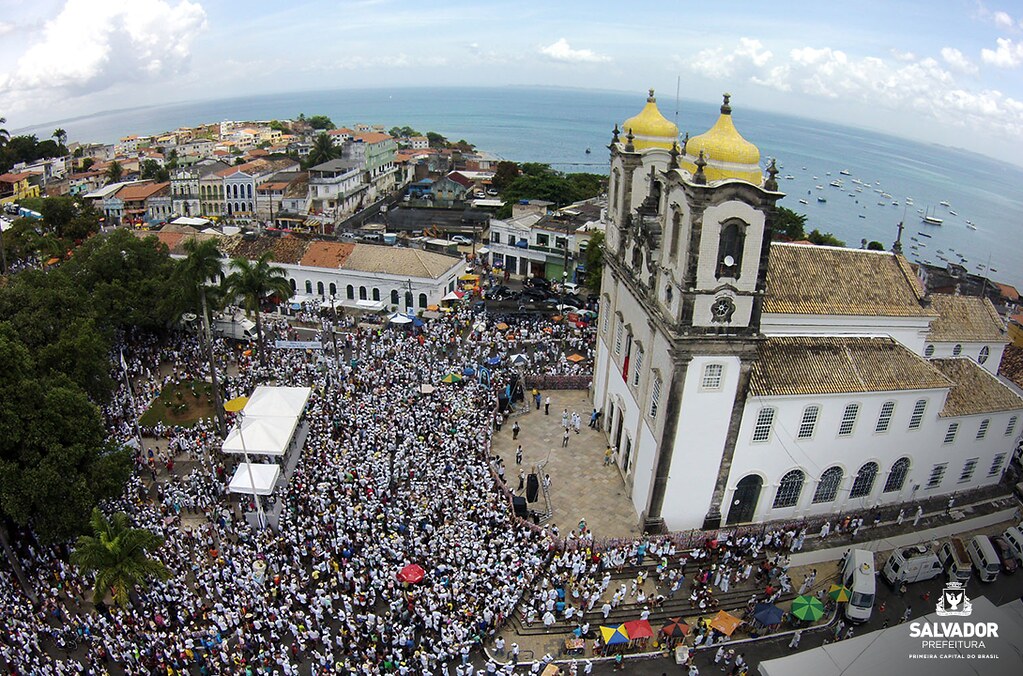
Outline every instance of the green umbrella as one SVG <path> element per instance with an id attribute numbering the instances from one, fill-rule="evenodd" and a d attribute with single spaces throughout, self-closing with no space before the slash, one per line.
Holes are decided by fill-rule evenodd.
<path id="1" fill-rule="evenodd" d="M 441 380 L 441 382 L 449 384 L 453 383 L 462 382 L 462 376 L 454 373 L 450 373 Z"/>
<path id="2" fill-rule="evenodd" d="M 802 595 L 793 599 L 791 609 L 791 614 L 800 620 L 809 621 L 818 621 L 824 614 L 824 608 L 821 602 L 812 596 Z"/>
<path id="3" fill-rule="evenodd" d="M 828 594 L 831 599 L 840 602 L 848 602 L 852 592 L 846 587 L 844 585 L 832 584 L 829 590 Z"/>

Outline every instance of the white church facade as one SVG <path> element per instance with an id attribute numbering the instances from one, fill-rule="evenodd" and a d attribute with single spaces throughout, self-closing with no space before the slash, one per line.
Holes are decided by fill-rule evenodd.
<path id="1" fill-rule="evenodd" d="M 735 130 L 727 95 L 718 120 L 708 132 L 678 144 L 678 128 L 659 113 L 652 91 L 645 107 L 612 140 L 605 257 L 593 392 L 628 493 L 647 530 L 703 528 L 865 509 L 973 489 L 999 481 L 1022 430 L 1023 400 L 995 375 L 1007 340 L 1005 327 L 987 299 L 926 293 L 896 242 L 894 253 L 771 242 L 772 215 L 779 193 L 773 165 L 762 175 L 759 150 Z"/>

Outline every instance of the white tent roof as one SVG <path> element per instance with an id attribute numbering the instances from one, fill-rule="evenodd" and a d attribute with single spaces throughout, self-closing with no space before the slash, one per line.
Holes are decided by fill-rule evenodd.
<path id="1" fill-rule="evenodd" d="M 986 649 L 952 648 L 933 649 L 922 647 L 923 638 L 911 638 L 909 634 L 909 622 L 895 625 L 883 630 L 863 634 L 854 638 L 799 652 L 789 656 L 763 661 L 758 665 L 761 676 L 808 674 L 815 676 L 873 676 L 877 674 L 898 674 L 902 676 L 933 676 L 953 671 L 936 670 L 937 666 L 953 665 L 960 667 L 971 662 L 925 659 L 910 659 L 911 654 L 936 654 L 940 655 L 978 653 L 999 654 L 1000 660 L 985 659 L 972 661 L 982 674 L 1019 674 L 1019 650 L 1023 644 L 1023 629 L 1016 618 L 1003 607 L 997 607 L 985 597 L 971 598 L 972 614 L 965 622 L 997 622 L 999 626 L 998 639 L 982 639 L 986 644 Z M 922 623 L 960 621 L 960 618 L 942 618 L 933 613 L 913 621 Z"/>
<path id="2" fill-rule="evenodd" d="M 455 291 L 451 291 L 442 298 L 441 300 L 445 302 L 448 301 L 456 301 L 460 299 L 459 295 Z"/>
<path id="3" fill-rule="evenodd" d="M 382 310 L 385 306 L 384 301 L 362 300 L 358 300 L 356 303 L 356 307 L 361 310 L 374 311 Z"/>
<path id="4" fill-rule="evenodd" d="M 244 409 L 246 419 L 250 419 L 266 417 L 300 417 L 311 394 L 311 388 L 305 387 L 282 387 L 260 386 L 255 388 Z"/>
<path id="5" fill-rule="evenodd" d="M 233 476 L 229 486 L 229 492 L 262 495 L 272 495 L 280 474 L 280 467 L 275 464 L 243 463 L 239 464 Z M 248 469 L 251 468 L 251 477 Z"/>
<path id="6" fill-rule="evenodd" d="M 255 418 L 249 417 L 244 418 L 240 429 L 237 425 L 231 429 L 222 446 L 222 451 L 226 453 L 239 454 L 244 453 L 277 456 L 283 456 L 291 442 L 292 437 L 297 426 L 298 418 L 285 416 L 272 418 L 260 417 Z"/>
<path id="7" fill-rule="evenodd" d="M 412 322 L 414 320 L 412 318 L 405 314 L 395 312 L 387 318 L 389 322 L 395 324 L 407 324 Z"/>
<path id="8" fill-rule="evenodd" d="M 183 216 L 173 220 L 170 224 L 177 225 L 183 225 L 199 227 L 210 225 L 212 221 L 205 218 L 187 217 Z M 218 232 L 215 234 L 222 234 Z"/>

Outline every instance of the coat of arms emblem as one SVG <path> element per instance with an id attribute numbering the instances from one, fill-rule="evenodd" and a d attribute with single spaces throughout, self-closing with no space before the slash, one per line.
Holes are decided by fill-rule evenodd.
<path id="1" fill-rule="evenodd" d="M 969 616 L 972 612 L 972 605 L 965 593 L 965 586 L 962 582 L 955 581 L 947 583 L 936 605 L 936 613 L 940 616 Z"/>

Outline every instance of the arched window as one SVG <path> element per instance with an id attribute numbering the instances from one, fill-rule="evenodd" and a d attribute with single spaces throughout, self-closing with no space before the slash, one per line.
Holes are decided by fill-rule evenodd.
<path id="1" fill-rule="evenodd" d="M 895 401 L 887 401 L 882 405 L 876 425 L 875 430 L 876 433 L 884 433 L 888 431 L 895 407 Z"/>
<path id="2" fill-rule="evenodd" d="M 354 286 L 352 285 L 347 285 L 346 290 L 346 295 L 347 299 L 352 300 L 353 300 L 355 296 L 354 293 Z"/>
<path id="3" fill-rule="evenodd" d="M 312 292 L 312 284 L 311 280 L 306 280 L 305 283 L 305 290 L 307 294 L 311 294 Z"/>
<path id="4" fill-rule="evenodd" d="M 253 195 L 252 185 L 248 184 L 246 187 L 246 193 L 247 198 L 251 199 Z"/>
<path id="5" fill-rule="evenodd" d="M 289 279 L 289 281 L 291 288 L 293 292 L 296 291 L 297 287 L 296 280 L 292 278 L 293 279 Z"/>
<path id="6" fill-rule="evenodd" d="M 413 296 L 412 292 L 405 292 L 405 307 L 413 307 Z"/>
<path id="7" fill-rule="evenodd" d="M 851 435 L 854 429 L 859 409 L 859 405 L 855 403 L 850 403 L 845 408 L 838 435 L 842 437 Z"/>
<path id="8" fill-rule="evenodd" d="M 935 348 L 933 344 L 929 344 L 925 346 L 924 356 L 928 358 L 934 356 Z"/>
<path id="9" fill-rule="evenodd" d="M 785 474 L 782 478 L 777 491 L 773 505 L 773 508 L 780 508 L 791 507 L 797 504 L 804 481 L 805 476 L 802 470 L 796 469 Z"/>
<path id="10" fill-rule="evenodd" d="M 362 300 L 367 300 L 368 298 L 367 291 L 366 287 L 362 286 L 360 286 L 359 291 L 359 299 Z"/>
<path id="11" fill-rule="evenodd" d="M 372 300 L 375 301 L 379 301 L 380 299 L 380 292 L 379 288 L 374 287 L 372 290 Z"/>
<path id="12" fill-rule="evenodd" d="M 740 274 L 745 236 L 745 224 L 736 220 L 731 220 L 723 225 L 720 234 L 718 252 L 717 278 L 723 277 L 738 278 Z"/>
<path id="13" fill-rule="evenodd" d="M 812 438 L 815 430 L 816 423 L 818 419 L 820 407 L 816 405 L 811 405 L 804 408 L 803 416 L 799 428 L 797 436 L 798 439 L 807 439 Z"/>
<path id="14" fill-rule="evenodd" d="M 812 501 L 814 503 L 830 502 L 834 500 L 844 475 L 843 470 L 838 466 L 829 468 L 823 472 L 820 479 Z"/>
<path id="15" fill-rule="evenodd" d="M 428 303 L 427 296 L 425 293 L 419 293 L 419 307 L 423 309 L 427 307 Z"/>
<path id="16" fill-rule="evenodd" d="M 869 462 L 861 466 L 851 487 L 850 498 L 864 497 L 870 494 L 877 474 L 879 470 L 879 466 L 874 462 Z"/>
<path id="17" fill-rule="evenodd" d="M 399 292 L 396 290 L 392 290 L 390 296 L 390 301 L 393 306 L 397 306 L 399 302 Z"/>
<path id="18" fill-rule="evenodd" d="M 329 285 L 329 291 L 331 296 L 335 296 L 337 292 L 335 283 L 331 282 Z"/>
<path id="19" fill-rule="evenodd" d="M 984 345 L 981 349 L 978 356 L 978 364 L 984 364 L 988 360 L 990 352 L 989 346 Z"/>
<path id="20" fill-rule="evenodd" d="M 899 491 L 902 489 L 910 467 L 910 461 L 907 457 L 902 457 L 893 464 L 882 491 L 886 493 Z"/>
<path id="21" fill-rule="evenodd" d="M 318 281 L 320 282 L 317 282 L 317 293 L 322 296 L 324 295 L 324 285 L 322 281 Z"/>
<path id="22" fill-rule="evenodd" d="M 680 235 L 682 215 L 680 211 L 676 209 L 673 209 L 672 221 L 670 239 L 670 247 L 669 252 L 672 257 L 677 256 L 678 248 L 678 243 Z"/>

